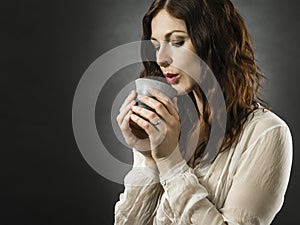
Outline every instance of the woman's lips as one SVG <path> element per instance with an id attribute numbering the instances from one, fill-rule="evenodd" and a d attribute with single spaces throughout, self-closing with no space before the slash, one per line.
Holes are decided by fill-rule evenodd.
<path id="1" fill-rule="evenodd" d="M 177 83 L 177 82 L 179 79 L 179 74 L 165 73 L 164 75 L 168 83 L 173 84 Z"/>

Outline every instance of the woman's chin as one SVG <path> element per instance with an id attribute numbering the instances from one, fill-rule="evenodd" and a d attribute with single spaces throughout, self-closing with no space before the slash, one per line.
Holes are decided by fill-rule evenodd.
<path id="1" fill-rule="evenodd" d="M 186 87 L 186 88 L 183 87 L 178 84 L 174 84 L 176 85 L 171 85 L 177 92 L 177 94 L 178 96 L 185 95 L 192 91 L 192 88 L 191 87 L 189 88 Z"/>

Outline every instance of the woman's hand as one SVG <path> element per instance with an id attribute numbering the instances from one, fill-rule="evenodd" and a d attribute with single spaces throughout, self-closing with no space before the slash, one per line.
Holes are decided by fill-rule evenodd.
<path id="1" fill-rule="evenodd" d="M 136 92 L 132 91 L 125 100 L 120 109 L 120 112 L 117 117 L 117 121 L 122 133 L 125 140 L 128 145 L 134 148 L 141 153 L 150 160 L 152 159 L 150 149 L 150 142 L 149 138 L 145 139 L 140 139 L 135 136 L 132 132 L 130 127 L 129 126 L 129 122 L 131 117 L 133 113 L 131 109 L 136 104 L 135 100 L 136 96 Z"/>
<path id="2" fill-rule="evenodd" d="M 132 120 L 145 130 L 148 135 L 150 140 L 150 144 L 151 154 L 156 163 L 163 161 L 170 156 L 172 152 L 178 148 L 178 143 L 180 132 L 180 119 L 178 114 L 177 103 L 177 98 L 174 98 L 172 102 L 167 96 L 155 89 L 149 88 L 148 92 L 156 98 L 156 99 L 146 96 L 141 97 L 139 100 L 146 105 L 155 110 L 155 112 L 148 110 L 138 106 L 132 106 L 132 111 L 136 114 L 128 114 Z"/>

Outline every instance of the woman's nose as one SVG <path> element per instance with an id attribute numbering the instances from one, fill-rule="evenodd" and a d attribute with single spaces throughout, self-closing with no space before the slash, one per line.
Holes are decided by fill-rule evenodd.
<path id="1" fill-rule="evenodd" d="M 166 67 L 170 65 L 172 62 L 172 58 L 170 52 L 170 51 L 166 45 L 167 44 L 162 44 L 158 51 L 157 52 L 157 64 L 162 67 Z"/>

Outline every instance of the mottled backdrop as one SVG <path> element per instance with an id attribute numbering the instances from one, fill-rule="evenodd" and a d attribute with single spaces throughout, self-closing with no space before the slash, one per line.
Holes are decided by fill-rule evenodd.
<path id="1" fill-rule="evenodd" d="M 40 1 L 36 0 L 17 0 L 1 4 L 1 78 L 2 108 L 1 113 L 2 139 L 0 165 L 0 224 L 58 225 L 62 224 L 83 225 L 112 224 L 114 205 L 123 187 L 105 179 L 98 174 L 86 163 L 77 147 L 72 128 L 72 106 L 73 96 L 80 78 L 91 63 L 105 52 L 122 44 L 140 39 L 142 17 L 152 0 L 81 0 L 77 1 L 65 0 Z M 295 0 L 286 1 L 274 0 L 253 0 L 243 1 L 233 0 L 245 19 L 253 38 L 259 64 L 269 80 L 265 83 L 264 97 L 272 106 L 274 111 L 289 124 L 294 138 L 294 160 L 292 176 L 283 208 L 274 221 L 273 225 L 299 225 L 300 217 L 297 206 L 299 202 L 299 139 L 300 131 L 299 124 L 299 80 L 300 62 L 298 52 L 300 48 L 299 41 L 300 2 Z M 111 128 L 110 117 L 111 103 L 124 85 L 138 76 L 140 65 L 133 65 L 119 71 L 107 83 L 99 96 L 100 101 L 96 109 L 96 118 L 99 134 L 114 156 L 125 162 L 131 162 L 130 151 L 117 140 Z"/>

